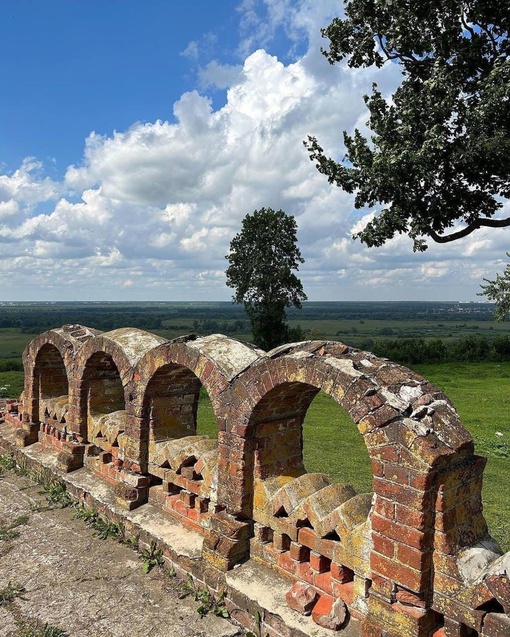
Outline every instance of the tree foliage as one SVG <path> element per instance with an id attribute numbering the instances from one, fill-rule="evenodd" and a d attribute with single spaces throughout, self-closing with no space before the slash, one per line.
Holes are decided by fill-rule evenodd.
<path id="1" fill-rule="evenodd" d="M 510 312 L 510 264 L 508 264 L 503 274 L 496 274 L 496 278 L 494 280 L 484 279 L 486 283 L 485 285 L 481 285 L 483 291 L 479 295 L 485 296 L 496 304 L 496 307 L 494 313 L 496 320 L 503 322 Z M 506 254 L 510 257 L 510 252 Z"/>
<path id="2" fill-rule="evenodd" d="M 400 232 L 408 234 L 414 243 L 414 250 L 425 251 L 428 238 L 443 244 L 463 237 L 483 226 L 501 227 L 510 225 L 510 219 L 494 218 L 510 195 L 510 40 L 510 3 L 506 0 L 422 0 L 415 2 L 400 0 L 352 0 L 345 3 L 345 19 L 336 18 L 321 33 L 330 41 L 329 50 L 323 51 L 331 65 L 345 59 L 350 67 L 380 67 L 386 63 L 399 63 L 404 79 L 388 102 L 374 84 L 372 94 L 364 98 L 370 114 L 367 125 L 373 134 L 369 141 L 357 129 L 352 136 L 344 132 L 346 155 L 340 163 L 326 156 L 317 139 L 311 136 L 305 144 L 319 171 L 327 176 L 328 181 L 355 195 L 355 208 L 383 206 L 381 211 L 356 237 L 369 246 L 380 246 Z M 449 230 L 459 223 L 462 229 Z"/>
<path id="3" fill-rule="evenodd" d="M 263 349 L 268 350 L 289 340 L 290 333 L 286 320 L 286 308 L 292 306 L 301 308 L 301 302 L 307 298 L 300 281 L 294 273 L 304 261 L 297 246 L 297 226 L 294 218 L 281 210 L 275 211 L 270 208 L 263 208 L 246 215 L 242 222 L 241 232 L 234 237 L 230 244 L 230 252 L 226 257 L 229 263 L 226 273 L 228 286 L 236 289 L 232 299 L 234 303 L 243 303 L 251 323 L 254 342 Z"/>

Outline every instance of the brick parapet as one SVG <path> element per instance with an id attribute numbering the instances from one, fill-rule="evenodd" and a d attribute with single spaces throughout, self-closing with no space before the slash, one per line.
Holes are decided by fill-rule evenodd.
<path id="1" fill-rule="evenodd" d="M 25 350 L 25 390 L 23 414 L 16 419 L 17 437 L 22 446 L 37 442 L 55 450 L 60 470 L 68 473 L 85 464 L 99 478 L 114 484 L 119 506 L 129 510 L 150 501 L 186 526 L 198 530 L 204 537 L 204 561 L 223 572 L 250 558 L 268 565 L 291 582 L 304 581 L 320 594 L 342 599 L 352 617 L 361 620 L 361 634 L 367 637 L 449 637 L 452 633 L 498 637 L 506 626 L 503 602 L 509 606 L 508 580 L 496 574 L 471 584 L 457 565 L 464 551 L 474 549 L 488 534 L 482 511 L 481 486 L 485 460 L 474 456 L 472 440 L 447 397 L 422 377 L 403 367 L 340 343 L 315 341 L 290 345 L 265 353 L 222 336 L 198 337 L 191 335 L 171 342 L 139 330 L 117 330 L 102 335 L 77 325 L 39 335 Z M 329 395 L 347 411 L 364 440 L 373 471 L 373 497 L 344 492 L 304 470 L 302 451 L 302 423 L 308 407 L 319 390 Z M 206 443 L 195 433 L 199 386 L 207 389 L 218 425 L 218 443 Z M 42 418 L 41 405 L 55 405 L 55 411 Z"/>

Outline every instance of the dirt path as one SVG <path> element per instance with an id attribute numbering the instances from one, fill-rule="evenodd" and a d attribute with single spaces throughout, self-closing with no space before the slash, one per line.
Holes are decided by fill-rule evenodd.
<path id="1" fill-rule="evenodd" d="M 38 484 L 9 470 L 0 474 L 0 637 L 56 637 L 63 634 L 73 637 L 234 637 L 245 634 L 241 629 L 228 621 L 210 614 L 201 619 L 197 611 L 199 604 L 190 598 L 178 599 L 179 581 L 156 568 L 146 575 L 142 573 L 142 562 L 136 552 L 112 539 L 100 540 L 81 520 L 73 519 L 73 508 L 46 509 L 47 502 Z M 10 582 L 11 589 L 22 588 L 12 601 L 2 603 L 2 596 Z M 64 631 L 42 632 L 44 624 Z M 16 522 L 22 522 L 11 529 L 12 539 L 6 538 L 6 530 Z"/>

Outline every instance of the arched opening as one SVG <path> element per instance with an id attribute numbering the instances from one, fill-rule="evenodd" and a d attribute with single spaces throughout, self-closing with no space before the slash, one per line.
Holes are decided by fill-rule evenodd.
<path id="1" fill-rule="evenodd" d="M 35 419 L 49 427 L 55 428 L 59 431 L 63 431 L 66 427 L 68 404 L 69 387 L 66 369 L 62 356 L 57 348 L 50 343 L 46 343 L 41 348 L 36 356 L 34 368 L 34 397 L 36 401 Z"/>
<path id="2" fill-rule="evenodd" d="M 346 410 L 327 394 L 321 390 L 314 398 L 306 414 L 303 426 L 303 446 L 304 464 L 307 471 L 311 473 L 320 472 L 326 473 L 333 483 L 342 482 L 352 484 L 358 493 L 368 492 L 372 490 L 373 476 L 370 457 L 363 439 Z"/>
<path id="3" fill-rule="evenodd" d="M 118 369 L 111 355 L 101 351 L 92 355 L 87 362 L 84 373 L 83 379 L 86 395 L 84 406 L 86 413 L 81 415 L 87 426 L 87 436 L 90 443 L 107 453 L 102 459 L 104 463 L 110 462 L 113 457 L 117 457 L 117 451 L 119 446 L 118 437 L 125 430 L 126 416 L 124 390 Z"/>
<path id="4" fill-rule="evenodd" d="M 199 394 L 197 414 L 197 434 L 201 435 L 205 435 L 212 439 L 217 439 L 218 433 L 217 421 L 213 406 L 207 390 L 202 386 Z"/>
<path id="5" fill-rule="evenodd" d="M 144 397 L 144 425 L 141 438 L 147 446 L 148 472 L 151 482 L 148 501 L 173 514 L 187 518 L 198 525 L 202 524 L 209 511 L 210 504 L 216 502 L 218 442 L 210 435 L 216 430 L 216 419 L 206 391 L 202 388 L 200 379 L 188 368 L 174 363 L 169 363 L 159 368 L 150 379 Z M 196 427 L 199 414 L 203 410 L 201 428 Z M 199 403 L 204 404 L 199 410 Z"/>
<path id="6" fill-rule="evenodd" d="M 248 475 L 252 476 L 253 484 L 247 484 L 246 491 L 254 492 L 251 513 L 254 524 L 254 536 L 251 541 L 250 554 L 273 564 L 290 578 L 307 582 L 319 591 L 342 598 L 348 606 L 352 606 L 355 596 L 367 596 L 370 585 L 369 549 L 371 538 L 368 518 L 372 502 L 372 493 L 360 493 L 347 478 L 352 476 L 360 487 L 371 489 L 371 465 L 366 449 L 360 450 L 363 440 L 353 422 L 341 406 L 314 386 L 300 382 L 289 382 L 278 386 L 267 393 L 256 406 L 250 419 L 249 451 L 246 457 Z M 342 468 L 342 458 L 352 452 L 350 441 L 358 448 L 358 459 L 346 470 Z M 362 462 L 365 466 L 361 471 L 354 464 Z M 332 457 L 335 461 L 332 467 L 328 462 Z"/>

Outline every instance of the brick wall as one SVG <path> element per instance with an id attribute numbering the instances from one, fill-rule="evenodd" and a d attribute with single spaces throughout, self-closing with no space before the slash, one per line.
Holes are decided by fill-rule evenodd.
<path id="1" fill-rule="evenodd" d="M 482 510 L 481 485 L 486 460 L 475 455 L 472 440 L 447 397 L 425 379 L 403 367 L 336 342 L 308 342 L 285 346 L 267 353 L 220 335 L 205 337 L 188 336 L 171 341 L 131 328 L 101 334 L 81 326 L 65 326 L 37 337 L 24 352 L 25 388 L 21 416 L 12 408 L 4 417 L 16 429 L 18 446 L 41 444 L 56 451 L 60 470 L 70 472 L 85 464 L 98 478 L 114 485 L 119 505 L 131 509 L 150 501 L 169 515 L 204 535 L 203 560 L 215 569 L 226 571 L 249 558 L 284 576 L 289 581 L 288 604 L 298 613 L 311 613 L 317 624 L 338 630 L 358 621 L 362 637 L 499 637 L 510 634 L 510 556 L 499 557 L 499 549 L 489 537 Z M 366 446 L 373 473 L 373 493 L 359 494 L 349 485 L 332 483 L 327 475 L 307 473 L 303 463 L 302 425 L 308 407 L 319 390 L 331 395 L 349 414 Z M 198 397 L 202 385 L 209 393 L 217 422 L 218 441 L 195 435 Z"/>

